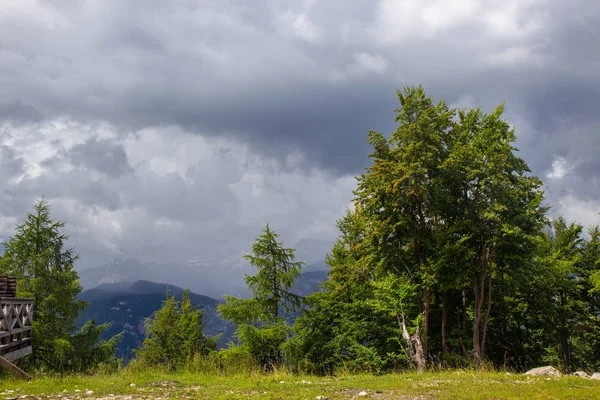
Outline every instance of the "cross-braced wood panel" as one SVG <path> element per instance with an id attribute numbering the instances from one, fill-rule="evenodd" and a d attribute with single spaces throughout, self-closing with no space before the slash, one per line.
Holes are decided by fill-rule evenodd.
<path id="1" fill-rule="evenodd" d="M 8 359 L 10 353 L 19 351 L 19 354 L 28 353 L 21 350 L 31 346 L 33 309 L 33 303 L 32 299 L 18 298 L 0 298 L 0 356 L 4 356 Z"/>

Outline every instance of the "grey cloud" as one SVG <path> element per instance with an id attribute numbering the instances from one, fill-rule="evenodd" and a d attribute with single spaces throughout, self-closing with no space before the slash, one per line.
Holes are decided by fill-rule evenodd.
<path id="1" fill-rule="evenodd" d="M 320 165 L 339 173 L 357 173 L 365 164 L 369 150 L 365 138 L 369 128 L 389 132 L 392 128 L 395 88 L 408 84 L 424 83 L 427 89 L 451 102 L 466 93 L 473 94 L 479 103 L 493 105 L 505 100 L 525 98 L 528 106 L 535 110 L 542 109 L 552 101 L 546 93 L 539 93 L 551 81 L 570 108 L 580 110 L 586 103 L 571 90 L 569 66 L 590 61 L 589 52 L 563 49 L 595 46 L 595 32 L 580 21 L 583 9 L 589 15 L 598 9 L 593 3 L 574 2 L 567 9 L 531 8 L 527 12 L 543 11 L 549 15 L 541 32 L 526 39 L 499 38 L 495 43 L 476 39 L 481 26 L 477 20 L 462 23 L 434 37 L 409 36 L 398 43 L 382 44 L 374 32 L 378 8 L 370 1 L 345 2 L 316 2 L 308 8 L 304 2 L 279 3 L 268 1 L 224 5 L 206 1 L 191 1 L 176 7 L 172 3 L 135 1 L 126 3 L 109 3 L 105 9 L 85 11 L 85 7 L 67 9 L 60 3 L 45 3 L 50 10 L 71 23 L 77 34 L 69 37 L 71 30 L 45 31 L 47 49 L 28 41 L 26 48 L 34 57 L 7 85 L 10 93 L 29 93 L 27 100 L 49 115 L 69 114 L 79 119 L 105 119 L 131 129 L 152 125 L 177 124 L 202 135 L 227 135 L 250 143 L 253 148 L 271 157 L 299 149 L 306 153 L 308 165 Z M 498 50 L 510 45 L 530 46 L 544 56 L 549 56 L 551 64 L 541 68 L 525 62 L 515 66 L 477 66 L 488 50 Z M 361 51 L 383 56 L 389 65 L 384 74 L 367 73 L 333 85 L 327 77 L 334 72 L 344 74 Z M 295 20 L 286 20 L 304 14 L 319 33 L 313 44 L 291 33 Z M 32 87 L 28 75 L 44 76 L 50 73 L 58 78 Z M 536 128 L 542 130 L 548 119 L 545 113 L 536 120 Z M 24 52 L 15 41 L 8 49 L 16 53 Z M 587 40 L 578 46 L 573 46 L 575 38 L 581 41 L 585 33 Z M 517 22 L 524 25 L 529 19 L 525 13 Z M 64 40 L 70 45 L 57 47 L 57 40 Z M 581 87 L 587 77 L 576 77 Z M 563 22 L 565 13 L 574 17 Z"/>
<path id="2" fill-rule="evenodd" d="M 522 155 L 536 174 L 545 177 L 557 157 L 563 157 L 572 168 L 566 177 L 546 180 L 550 203 L 572 192 L 581 199 L 598 198 L 600 167 L 597 155 L 600 121 L 597 110 L 600 99 L 600 30 L 597 26 L 600 5 L 590 0 L 580 0 L 559 4 L 543 1 L 479 2 L 476 15 L 461 15 L 461 8 L 438 9 L 441 14 L 399 9 L 409 3 L 400 1 L 387 15 L 377 7 L 390 0 L 324 1 L 262 1 L 242 2 L 136 0 L 125 2 L 69 2 L 60 0 L 0 9 L 0 85 L 3 89 L 0 120 L 49 122 L 61 117 L 87 124 L 104 120 L 114 127 L 117 139 L 104 139 L 89 134 L 77 144 L 53 143 L 58 152 L 40 163 L 48 171 L 3 189 L 3 211 L 14 216 L 31 198 L 43 194 L 57 199 L 57 212 L 73 221 L 73 230 L 81 229 L 79 246 L 94 257 L 102 257 L 90 228 L 112 218 L 122 222 L 95 234 L 119 251 L 165 258 L 213 249 L 224 236 L 238 247 L 268 220 L 288 231 L 318 229 L 319 210 L 326 207 L 328 218 L 350 198 L 349 183 L 335 179 L 359 173 L 368 162 L 366 136 L 369 129 L 390 133 L 394 129 L 395 89 L 407 84 L 423 84 L 427 91 L 452 103 L 468 99 L 487 110 L 506 100 L 506 118 L 516 125 Z M 228 138 L 229 144 L 214 143 L 217 156 L 186 160 L 184 172 L 154 165 L 152 156 L 141 154 L 136 161 L 122 141 L 146 128 L 156 128 L 164 138 L 172 134 L 172 124 L 191 134 L 213 139 Z M 23 174 L 27 167 L 13 148 L 2 149 L 2 173 L 12 176 Z M 235 146 L 245 146 L 259 159 L 280 161 L 276 168 L 258 168 Z M 296 151 L 302 154 L 300 172 L 285 159 Z M 178 162 L 179 154 L 163 149 L 169 162 Z M 172 146 L 188 147 L 194 136 L 187 141 L 180 138 Z M 490 6 L 505 14 L 488 19 Z M 307 182 L 313 172 L 324 180 Z M 335 181 L 340 188 L 328 191 Z"/>
<path id="3" fill-rule="evenodd" d="M 99 140 L 95 137 L 87 140 L 85 143 L 77 145 L 68 150 L 65 155 L 74 165 L 85 166 L 91 169 L 105 174 L 114 178 L 118 177 L 132 171 L 128 161 L 127 155 L 122 145 L 106 140 Z"/>
<path id="4" fill-rule="evenodd" d="M 6 145 L 0 145 L 0 171 L 1 171 L 3 180 L 7 180 L 25 172 L 24 163 L 22 159 L 16 154 L 15 150 L 10 147 Z"/>
<path id="5" fill-rule="evenodd" d="M 34 121 L 34 122 L 42 120 L 42 114 L 36 109 L 30 105 L 25 104 L 18 99 L 4 104 L 0 103 L 0 120 L 8 120 L 30 122 Z"/>

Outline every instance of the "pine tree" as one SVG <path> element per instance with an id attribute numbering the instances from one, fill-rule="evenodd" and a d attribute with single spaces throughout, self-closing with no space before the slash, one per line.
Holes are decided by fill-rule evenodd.
<path id="1" fill-rule="evenodd" d="M 177 301 L 175 297 L 167 292 L 166 299 L 161 308 L 154 313 L 152 317 L 146 320 L 146 337 L 140 348 L 136 353 L 136 360 L 151 366 L 162 366 L 172 370 L 186 366 L 197 356 L 205 355 L 216 349 L 218 337 L 207 338 L 204 334 L 204 326 L 203 311 L 192 304 L 189 289 L 182 293 L 181 301 Z"/>
<path id="2" fill-rule="evenodd" d="M 297 311 L 301 305 L 303 298 L 291 292 L 292 285 L 301 274 L 303 263 L 295 261 L 295 249 L 285 248 L 277 241 L 278 235 L 270 229 L 268 224 L 252 246 L 252 253 L 244 257 L 258 270 L 257 274 L 252 276 L 247 275 L 245 280 L 253 297 L 249 299 L 241 299 L 226 295 L 226 303 L 219 305 L 218 310 L 222 316 L 238 325 L 236 335 L 241 342 L 260 363 L 266 366 L 280 363 L 282 354 L 281 345 L 287 340 L 291 331 L 281 312 Z"/>
<path id="3" fill-rule="evenodd" d="M 50 207 L 46 201 L 42 200 L 35 204 L 33 212 L 27 215 L 24 223 L 16 227 L 15 235 L 4 244 L 5 251 L 0 262 L 0 273 L 12 274 L 18 277 L 18 296 L 34 298 L 33 333 L 33 355 L 23 361 L 34 367 L 59 371 L 72 370 L 90 370 L 100 363 L 114 362 L 114 352 L 119 336 L 102 343 L 98 337 L 108 328 L 108 324 L 95 325 L 95 321 L 88 322 L 81 331 L 75 333 L 79 314 L 87 306 L 86 302 L 76 299 L 82 289 L 74 264 L 79 257 L 71 248 L 64 248 L 69 237 L 63 233 L 64 223 L 55 221 L 50 217 Z"/>

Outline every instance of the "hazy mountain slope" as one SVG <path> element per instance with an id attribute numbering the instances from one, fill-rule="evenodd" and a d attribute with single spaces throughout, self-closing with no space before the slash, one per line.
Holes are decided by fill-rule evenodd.
<path id="1" fill-rule="evenodd" d="M 255 269 L 248 265 L 241 257 L 234 256 L 220 259 L 198 257 L 180 264 L 174 263 L 167 264 L 145 263 L 131 259 L 118 259 L 106 265 L 79 271 L 81 283 L 85 290 L 94 288 L 100 285 L 107 284 L 111 285 L 123 282 L 134 282 L 140 280 L 155 282 L 160 282 L 177 286 L 215 298 L 221 298 L 225 295 L 230 295 L 238 297 L 247 297 L 249 294 L 244 281 L 245 274 L 255 274 Z M 298 250 L 297 259 L 308 263 L 304 271 L 309 272 L 327 271 L 329 267 L 325 264 L 324 255 L 329 246 L 327 242 L 305 239 L 297 243 Z"/>
<path id="2" fill-rule="evenodd" d="M 106 339 L 120 332 L 124 332 L 123 339 L 119 347 L 118 356 L 127 359 L 133 355 L 132 350 L 138 347 L 142 342 L 145 336 L 144 320 L 161 307 L 167 289 L 180 299 L 183 289 L 172 285 L 161 284 L 145 281 L 138 281 L 130 283 L 103 284 L 96 288 L 85 291 L 80 295 L 80 299 L 88 301 L 90 305 L 80 319 L 80 324 L 95 317 L 98 323 L 112 322 L 112 326 L 104 335 Z M 216 310 L 219 301 L 210 297 L 191 293 L 192 303 L 204 310 L 205 328 L 205 333 L 210 336 L 221 334 L 219 343 L 222 347 L 230 340 L 234 331 L 233 325 L 221 319 Z"/>
<path id="3" fill-rule="evenodd" d="M 134 282 L 128 281 L 121 281 L 113 283 L 102 283 L 91 289 L 82 292 L 79 298 L 89 302 L 90 306 L 86 310 L 80 319 L 80 325 L 94 317 L 98 323 L 111 322 L 111 326 L 104 336 L 104 340 L 120 332 L 125 332 L 118 350 L 118 356 L 128 359 L 133 355 L 132 351 L 142 343 L 145 336 L 144 319 L 152 316 L 153 312 L 159 309 L 165 299 L 167 289 L 179 299 L 184 289 L 176 285 L 139 280 Z M 204 310 L 205 326 L 205 333 L 210 336 L 221 334 L 218 346 L 223 347 L 232 339 L 235 328 L 232 324 L 221 319 L 216 310 L 220 300 L 192 292 L 191 297 L 192 302 Z M 295 284 L 293 290 L 297 294 L 305 296 L 318 290 L 321 283 L 327 279 L 327 271 L 305 271 Z"/>
<path id="4" fill-rule="evenodd" d="M 142 280 L 165 283 L 185 288 L 189 288 L 194 292 L 217 298 L 221 298 L 225 294 L 244 297 L 248 294 L 243 280 L 244 274 L 250 272 L 250 269 L 242 264 L 235 264 L 226 262 L 195 260 L 182 264 L 167 264 L 145 263 L 130 259 L 128 260 L 118 260 L 103 266 L 79 271 L 81 285 L 87 290 L 103 284 L 113 284 L 121 282 L 131 282 Z"/>

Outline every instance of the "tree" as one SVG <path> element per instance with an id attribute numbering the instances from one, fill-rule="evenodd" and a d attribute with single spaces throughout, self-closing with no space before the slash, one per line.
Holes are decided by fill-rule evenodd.
<path id="1" fill-rule="evenodd" d="M 408 366 L 409 361 L 402 348 L 402 335 L 398 328 L 396 316 L 398 311 L 409 311 L 396 308 L 390 311 L 379 307 L 380 299 L 374 302 L 375 294 L 381 293 L 376 286 L 376 276 L 365 240 L 365 219 L 362 215 L 350 211 L 336 222 L 340 233 L 325 261 L 330 266 L 329 278 L 323 285 L 324 290 L 313 293 L 305 299 L 306 311 L 295 321 L 294 328 L 295 336 L 285 344 L 288 365 L 297 370 L 310 373 L 329 374 L 341 367 L 354 372 L 369 372 L 376 373 L 386 370 Z M 415 304 L 411 301 L 409 307 Z"/>
<path id="2" fill-rule="evenodd" d="M 290 329 L 281 312 L 290 312 L 297 311 L 301 306 L 302 298 L 291 291 L 293 284 L 300 276 L 304 263 L 295 261 L 295 250 L 290 248 L 284 248 L 282 243 L 277 241 L 278 235 L 270 229 L 268 223 L 262 233 L 256 240 L 252 246 L 252 253 L 244 256 L 257 270 L 257 274 L 252 276 L 246 275 L 245 281 L 252 295 L 251 299 L 242 299 L 229 296 L 225 296 L 227 302 L 218 306 L 218 311 L 222 316 L 238 325 L 236 335 L 243 345 L 247 347 L 257 360 L 265 366 L 281 363 L 281 346 L 290 335 Z"/>
<path id="3" fill-rule="evenodd" d="M 370 155 L 374 162 L 358 180 L 358 187 L 355 192 L 357 212 L 363 214 L 368 221 L 366 234 L 377 264 L 377 268 L 406 278 L 413 290 L 417 313 L 413 317 L 416 327 L 412 335 L 408 332 L 405 314 L 397 310 L 402 331 L 414 363 L 420 372 L 425 371 L 428 349 L 429 323 L 432 300 L 432 294 L 437 278 L 437 254 L 442 245 L 438 241 L 445 226 L 444 214 L 447 198 L 442 166 L 448 155 L 448 143 L 454 112 L 442 101 L 435 104 L 421 87 L 408 87 L 397 93 L 400 104 L 395 120 L 399 125 L 388 141 L 381 133 L 369 132 L 369 142 L 375 151 Z"/>
<path id="4" fill-rule="evenodd" d="M 526 264 L 534 252 L 534 243 L 545 221 L 546 208 L 541 206 L 543 199 L 542 183 L 537 177 L 529 175 L 529 169 L 525 161 L 515 155 L 513 144 L 516 139 L 514 131 L 501 117 L 504 109 L 502 105 L 489 114 L 485 114 L 479 108 L 458 111 L 458 120 L 453 129 L 449 149 L 450 154 L 444 165 L 451 201 L 445 218 L 452 226 L 455 238 L 463 240 L 467 265 L 473 296 L 473 318 L 472 341 L 474 359 L 478 364 L 483 360 L 488 325 L 493 299 L 493 278 L 501 270 L 515 270 Z"/>
<path id="5" fill-rule="evenodd" d="M 87 304 L 76 299 L 82 289 L 79 283 L 78 273 L 74 270 L 74 264 L 78 257 L 74 250 L 65 248 L 68 237 L 62 231 L 65 223 L 54 221 L 50 215 L 50 208 L 47 202 L 41 200 L 35 204 L 33 212 L 27 215 L 24 223 L 16 227 L 15 235 L 4 244 L 5 250 L 0 263 L 0 272 L 18 276 L 18 295 L 24 297 L 32 297 L 35 303 L 33 325 L 33 353 L 28 361 L 35 367 L 61 371 L 68 370 L 90 370 L 100 363 L 113 361 L 115 347 L 120 335 L 104 343 L 99 341 L 100 334 L 108 328 L 108 324 L 97 325 L 92 321 L 85 325 L 80 332 L 75 333 L 79 314 Z"/>
<path id="6" fill-rule="evenodd" d="M 137 360 L 152 366 L 160 365 L 172 370 L 185 366 L 197 356 L 206 355 L 212 351 L 216 350 L 218 337 L 207 338 L 204 334 L 204 328 L 203 311 L 192 304 L 188 289 L 182 293 L 181 302 L 177 301 L 175 297 L 167 292 L 166 299 L 161 308 L 154 313 L 152 317 L 146 320 L 146 337 L 140 348 L 136 353 Z"/>
<path id="7" fill-rule="evenodd" d="M 408 87 L 397 93 L 401 107 L 396 112 L 397 128 L 388 139 L 378 132 L 369 132 L 369 143 L 373 146 L 372 165 L 359 177 L 354 201 L 355 213 L 342 220 L 340 240 L 334 245 L 329 282 L 324 285 L 326 292 L 309 298 L 314 307 L 301 320 L 299 337 L 316 338 L 327 343 L 343 343 L 342 337 L 361 343 L 353 349 L 367 348 L 382 365 L 390 366 L 399 359 L 396 339 L 400 341 L 417 371 L 425 371 L 428 361 L 441 353 L 460 352 L 472 356 L 478 365 L 482 363 L 494 304 L 508 304 L 494 294 L 494 287 L 501 286 L 503 277 L 516 275 L 527 269 L 535 255 L 537 241 L 545 218 L 540 180 L 530 174 L 526 163 L 515 155 L 515 131 L 501 118 L 503 106 L 486 115 L 480 109 L 464 110 L 451 109 L 442 101 L 434 103 L 421 87 Z M 323 315 L 328 310 L 341 310 L 342 314 L 328 325 Z M 343 311 L 350 306 L 336 303 L 346 301 L 352 304 L 352 312 Z M 350 235 L 346 227 L 360 227 Z M 512 294 L 501 291 L 503 297 Z M 328 335 L 340 335 L 330 339 Z"/>

